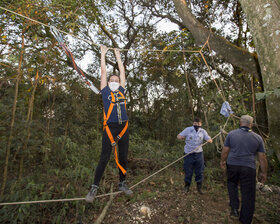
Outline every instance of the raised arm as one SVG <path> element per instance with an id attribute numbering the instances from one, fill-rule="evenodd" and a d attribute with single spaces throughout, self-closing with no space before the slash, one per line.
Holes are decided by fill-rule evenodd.
<path id="1" fill-rule="evenodd" d="M 107 75 L 106 62 L 105 57 L 106 53 L 108 50 L 109 49 L 105 46 L 101 45 L 101 75 L 100 90 L 102 90 L 107 84 Z"/>
<path id="2" fill-rule="evenodd" d="M 125 87 L 126 82 L 125 71 L 124 66 L 122 62 L 120 54 L 120 50 L 115 48 L 114 51 L 117 61 L 120 74 L 120 84 L 124 89 Z"/>
<path id="3" fill-rule="evenodd" d="M 260 163 L 261 171 L 261 182 L 264 183 L 266 181 L 267 177 L 267 168 L 268 164 L 267 163 L 266 154 L 263 152 L 258 152 L 258 159 Z"/>

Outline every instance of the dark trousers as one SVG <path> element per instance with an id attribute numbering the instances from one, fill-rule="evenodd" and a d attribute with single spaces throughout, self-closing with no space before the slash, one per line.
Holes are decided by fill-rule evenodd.
<path id="1" fill-rule="evenodd" d="M 102 149 L 98 165 L 97 166 L 95 173 L 94 182 L 95 185 L 99 185 L 99 183 L 103 175 L 106 166 L 110 158 L 110 157 L 112 150 L 112 146 L 109 138 L 105 129 L 104 128 L 102 139 Z M 122 137 L 118 142 L 118 157 L 120 165 L 126 170 L 127 166 L 128 147 L 129 145 L 129 133 L 128 128 L 125 133 Z M 113 137 L 115 138 L 123 129 L 125 125 L 125 123 L 124 123 L 120 125 L 117 123 L 108 123 L 111 132 Z M 125 176 L 121 171 L 119 168 L 119 176 L 120 182 L 124 181 L 125 180 Z"/>
<path id="2" fill-rule="evenodd" d="M 241 202 L 240 221 L 244 224 L 250 224 L 252 221 L 255 205 L 256 180 L 256 170 L 252 168 L 243 166 L 227 165 L 227 183 L 230 202 L 230 207 L 237 209 L 239 208 L 238 189 L 238 183 L 240 183 L 241 198 Z"/>
<path id="3" fill-rule="evenodd" d="M 193 173 L 194 171 L 195 173 L 195 181 L 199 183 L 201 183 L 203 179 L 204 163 L 204 159 L 203 152 L 199 152 L 201 153 L 192 153 L 184 157 L 184 165 L 185 179 L 185 183 L 191 184 Z"/>

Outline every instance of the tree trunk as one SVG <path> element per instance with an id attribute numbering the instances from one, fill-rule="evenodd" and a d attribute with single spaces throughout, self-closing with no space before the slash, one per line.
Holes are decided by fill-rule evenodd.
<path id="1" fill-rule="evenodd" d="M 33 113 L 33 108 L 34 104 L 35 94 L 37 87 L 39 79 L 38 75 L 38 71 L 37 71 L 35 83 L 33 87 L 33 90 L 31 96 L 29 100 L 27 117 L 26 118 L 26 124 L 25 128 L 27 131 L 27 135 L 24 141 L 22 149 L 20 158 L 19 173 L 18 179 L 21 180 L 23 173 L 23 168 L 24 156 L 26 152 L 28 143 L 29 142 L 30 134 L 30 125 L 32 121 Z"/>
<path id="2" fill-rule="evenodd" d="M 260 79 L 259 65 L 257 59 L 256 55 L 249 52 L 245 49 L 236 46 L 228 41 L 224 38 L 217 35 L 213 33 L 208 29 L 203 26 L 195 17 L 187 5 L 186 0 L 173 0 L 176 10 L 179 16 L 183 21 L 184 26 L 190 31 L 197 45 L 203 45 L 206 41 L 209 36 L 209 42 L 211 49 L 215 51 L 219 56 L 223 57 L 226 61 L 243 69 L 248 72 L 254 74 L 256 78 Z"/>
<path id="3" fill-rule="evenodd" d="M 12 141 L 13 135 L 13 131 L 15 119 L 16 110 L 18 94 L 19 84 L 21 80 L 22 74 L 21 68 L 23 59 L 24 49 L 24 31 L 22 31 L 22 36 L 21 34 L 22 42 L 21 50 L 18 68 L 17 73 L 16 81 L 14 98 L 12 110 L 12 117 L 10 125 L 10 134 L 8 139 L 8 143 L 7 145 L 5 161 L 4 166 L 3 179 L 3 183 L 2 183 L 0 195 L 2 196 L 4 193 L 6 185 L 8 172 L 8 167 L 10 154 Z"/>
<path id="4" fill-rule="evenodd" d="M 279 0 L 269 0 L 265 1 L 261 0 L 240 0 L 241 5 L 246 15 L 256 48 L 257 53 L 263 79 L 264 91 L 274 91 L 280 87 L 280 29 L 279 25 L 280 17 L 280 5 Z M 275 92 L 270 95 L 266 95 L 266 103 L 269 129 L 271 146 L 280 161 L 280 129 L 279 96 Z"/>

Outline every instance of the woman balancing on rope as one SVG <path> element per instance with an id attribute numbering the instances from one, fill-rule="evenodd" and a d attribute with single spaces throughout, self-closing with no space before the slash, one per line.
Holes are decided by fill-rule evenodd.
<path id="1" fill-rule="evenodd" d="M 101 82 L 100 87 L 103 101 L 104 111 L 104 129 L 102 139 L 102 151 L 95 173 L 94 182 L 89 193 L 87 195 L 85 199 L 88 202 L 92 202 L 97 193 L 100 181 L 110 157 L 112 150 L 114 150 L 116 162 L 119 169 L 119 190 L 124 192 L 125 194 L 130 195 L 133 193 L 127 186 L 125 181 L 126 173 L 127 160 L 129 140 L 129 134 L 127 129 L 128 123 L 128 119 L 126 111 L 126 102 L 124 94 L 125 89 L 125 72 L 123 64 L 121 60 L 119 49 L 114 49 L 115 54 L 120 72 L 120 76 L 113 73 L 108 80 L 108 86 L 107 83 L 107 75 L 105 57 L 108 48 L 105 46 L 101 46 Z M 117 144 L 118 146 L 119 153 L 117 153 Z"/>

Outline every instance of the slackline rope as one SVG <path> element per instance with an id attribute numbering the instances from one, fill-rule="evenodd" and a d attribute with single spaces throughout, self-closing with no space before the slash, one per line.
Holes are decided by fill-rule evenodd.
<path id="1" fill-rule="evenodd" d="M 148 49 L 118 49 L 121 51 L 142 51 L 159 52 L 183 52 L 198 53 L 201 51 L 197 50 L 166 50 Z M 36 20 L 13 11 L 0 6 L 0 9 L 7 11 L 18 16 L 22 17 L 26 19 L 42 25 L 46 27 L 52 28 L 54 26 L 48 25 L 46 24 Z M 60 29 L 54 28 L 64 34 L 69 35 L 75 38 L 86 42 L 91 45 L 94 45 L 98 47 L 101 46 L 93 42 L 82 38 L 64 31 Z M 113 50 L 115 48 L 108 48 L 109 50 Z"/>
<path id="2" fill-rule="evenodd" d="M 68 199 L 60 199 L 46 200 L 30 201 L 16 202 L 12 202 L 0 203 L 0 206 L 9 205 L 14 205 L 31 204 L 46 203 L 55 202 L 59 202 L 76 201 L 85 200 L 85 198 L 70 198 Z M 207 142 L 204 143 L 200 145 L 190 152 L 172 162 L 154 173 L 143 179 L 137 183 L 130 187 L 132 189 L 154 176 L 162 171 L 166 169 L 172 165 L 190 154 L 196 150 L 200 147 L 204 146 L 205 145 L 209 143 Z M 112 195 L 116 195 L 122 193 L 122 191 L 115 191 L 117 192 L 108 193 L 100 195 L 98 195 L 94 198 L 98 198 Z M 228 121 L 231 116 L 229 116 L 226 121 L 223 127 L 218 134 L 217 134 L 211 139 L 213 140 L 222 134 L 223 130 L 226 126 Z"/>

